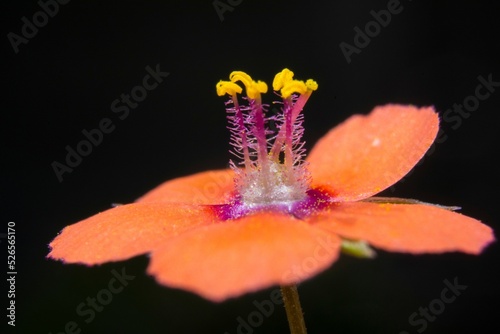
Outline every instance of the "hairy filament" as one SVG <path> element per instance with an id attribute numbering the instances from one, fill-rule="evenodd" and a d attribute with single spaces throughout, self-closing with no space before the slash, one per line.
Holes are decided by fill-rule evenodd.
<path id="1" fill-rule="evenodd" d="M 238 195 L 242 203 L 248 205 L 266 205 L 272 203 L 281 203 L 286 206 L 303 199 L 309 189 L 310 177 L 304 162 L 305 151 L 304 143 L 301 139 L 304 132 L 302 110 L 312 91 L 317 89 L 317 84 L 311 80 L 304 82 L 293 79 L 293 73 L 286 68 L 276 76 L 272 86 L 276 90 L 280 90 L 283 101 L 278 103 L 282 105 L 280 114 L 270 116 L 266 116 L 267 106 L 262 104 L 260 94 L 267 92 L 267 85 L 263 82 L 254 80 L 246 73 L 239 71 L 231 72 L 230 81 L 221 81 L 216 85 L 218 95 L 228 94 L 231 98 L 226 104 L 227 117 L 229 124 L 231 153 L 242 161 L 235 163 L 231 160 L 230 164 L 236 174 L 235 182 Z M 242 88 L 234 82 L 240 82 L 245 86 L 246 96 L 239 103 L 237 95 L 242 92 Z M 270 122 L 276 124 L 277 128 L 268 127 Z M 243 164 L 243 169 L 239 168 Z"/>

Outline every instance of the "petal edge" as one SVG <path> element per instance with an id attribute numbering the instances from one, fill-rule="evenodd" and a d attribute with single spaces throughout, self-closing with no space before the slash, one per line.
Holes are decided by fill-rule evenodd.
<path id="1" fill-rule="evenodd" d="M 88 265 L 95 265 L 110 261 L 118 261 L 149 252 L 155 248 L 162 242 L 168 239 L 194 227 L 214 222 L 216 219 L 212 211 L 209 207 L 183 205 L 164 203 L 136 203 L 116 207 L 102 212 L 79 222 L 65 227 L 61 232 L 49 245 L 51 250 L 47 257 L 67 263 L 80 263 Z"/>
<path id="2" fill-rule="evenodd" d="M 157 249 L 152 253 L 148 273 L 154 276 L 159 283 L 172 287 L 194 292 L 210 300 L 217 302 L 278 284 L 289 284 L 304 280 L 327 268 L 337 259 L 341 241 L 336 235 L 315 228 L 306 223 L 284 215 L 270 214 L 258 214 L 201 228 L 194 231 L 185 233 L 171 240 L 161 248 Z"/>
<path id="3" fill-rule="evenodd" d="M 234 190 L 234 172 L 230 169 L 214 170 L 202 172 L 187 176 L 181 177 L 166 181 L 137 199 L 136 202 L 170 202 L 194 204 L 221 204 L 226 202 L 232 194 Z"/>
<path id="4" fill-rule="evenodd" d="M 375 247 L 388 251 L 413 253 L 414 254 L 451 252 L 458 251 L 473 254 L 478 254 L 487 246 L 495 240 L 493 230 L 476 219 L 454 212 L 429 205 L 386 204 L 359 202 L 341 204 L 327 212 L 318 215 L 310 220 L 317 226 L 339 234 L 340 236 L 351 239 L 366 241 Z"/>
<path id="5" fill-rule="evenodd" d="M 307 159 L 313 180 L 313 187 L 320 186 L 326 186 L 332 189 L 337 195 L 337 201 L 354 201 L 369 197 L 385 189 L 398 181 L 411 170 L 422 157 L 432 144 L 437 134 L 439 125 L 439 117 L 432 107 L 420 108 L 409 106 L 390 104 L 384 106 L 376 107 L 369 115 L 354 115 L 341 124 L 330 131 L 315 145 Z"/>

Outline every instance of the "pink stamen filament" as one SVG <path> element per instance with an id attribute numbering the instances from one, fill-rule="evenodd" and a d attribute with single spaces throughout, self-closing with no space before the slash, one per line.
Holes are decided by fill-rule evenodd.
<path id="1" fill-rule="evenodd" d="M 261 165 L 267 164 L 267 142 L 265 130 L 265 122 L 261 103 L 257 100 L 254 101 L 253 109 L 255 120 L 255 129 L 254 134 L 257 141 L 257 146 L 258 160 L 263 164 Z"/>
<path id="2" fill-rule="evenodd" d="M 236 112 L 235 116 L 237 117 L 238 121 L 237 125 L 239 129 L 239 133 L 241 137 L 244 160 L 245 169 L 248 171 L 249 170 L 251 166 L 251 162 L 250 157 L 248 146 L 248 138 L 247 140 L 246 130 L 244 122 L 243 113 L 240 108 L 236 94 L 233 94 L 232 97 L 233 104 Z"/>
<path id="3" fill-rule="evenodd" d="M 256 139 L 257 143 L 257 157 L 260 165 L 261 171 L 260 175 L 262 176 L 263 186 L 266 192 L 269 187 L 269 180 L 270 174 L 267 147 L 267 142 L 264 116 L 260 99 L 255 99 L 252 104 L 252 110 L 254 113 L 254 135 Z"/>
<path id="4" fill-rule="evenodd" d="M 285 142 L 284 149 L 285 147 L 284 160 L 284 164 L 285 164 L 289 179 L 292 179 L 293 175 L 292 176 L 294 160 L 293 151 L 293 142 L 292 144 L 293 137 L 292 126 L 293 128 L 292 116 L 291 101 L 291 97 L 285 101 L 284 108 L 284 116 L 285 138 Z"/>
<path id="5" fill-rule="evenodd" d="M 244 165 L 244 169 L 239 169 L 238 164 L 231 161 L 231 166 L 237 174 L 235 180 L 237 191 L 243 203 L 255 205 L 274 203 L 290 203 L 305 198 L 309 183 L 307 168 L 302 168 L 303 152 L 303 144 L 301 138 L 303 133 L 301 112 L 311 93 L 306 91 L 302 96 L 292 95 L 282 100 L 282 114 L 268 118 L 265 116 L 266 107 L 262 102 L 259 95 L 245 98 L 243 102 L 239 101 L 236 94 L 230 94 L 232 99 L 225 104 L 233 104 L 227 109 L 229 124 L 228 128 L 231 133 L 232 154 L 245 161 L 238 163 Z M 267 122 L 276 119 L 280 124 L 278 133 L 266 128 Z"/>
<path id="6" fill-rule="evenodd" d="M 286 133 L 287 129 L 287 125 L 281 128 L 271 149 L 270 152 L 271 159 L 277 161 L 282 148 L 284 142 L 290 137 L 291 141 L 291 133 L 289 137 Z M 293 126 L 298 116 L 302 110 L 311 95 L 312 91 L 308 91 L 305 93 L 300 95 L 300 96 L 292 107 L 290 114 L 291 115 L 290 120 L 290 124 Z M 285 109 L 286 107 L 287 101 L 285 101 Z M 286 99 L 292 101 L 291 98 Z M 289 105 L 293 105 L 290 101 Z M 287 147 L 289 145 L 285 143 Z"/>

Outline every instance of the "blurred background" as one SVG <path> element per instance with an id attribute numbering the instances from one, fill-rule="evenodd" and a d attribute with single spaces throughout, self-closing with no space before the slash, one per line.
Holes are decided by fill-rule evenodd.
<path id="1" fill-rule="evenodd" d="M 1 177 L 2 208 L 0 226 L 2 254 L 6 254 L 7 222 L 16 222 L 16 332 L 3 321 L 4 332 L 33 333 L 287 333 L 285 310 L 279 306 L 255 326 L 247 325 L 257 302 L 269 299 L 272 288 L 215 305 L 188 292 L 162 287 L 146 274 L 147 256 L 90 268 L 47 260 L 48 244 L 63 227 L 111 207 L 111 203 L 128 203 L 165 180 L 201 171 L 226 167 L 230 159 L 223 98 L 215 95 L 215 84 L 235 69 L 247 71 L 253 77 L 270 83 L 275 73 L 288 66 L 299 79 L 315 78 L 320 85 L 305 108 L 306 141 L 308 149 L 334 125 L 356 113 L 368 113 L 374 106 L 390 103 L 432 105 L 442 114 L 443 137 L 424 161 L 399 183 L 384 192 L 386 196 L 408 197 L 445 205 L 460 205 L 464 214 L 477 218 L 495 229 L 500 227 L 497 196 L 500 183 L 494 157 L 498 152 L 500 91 L 498 8 L 489 2 L 417 1 L 236 1 L 63 1 L 45 0 L 4 3 L 2 11 L 2 50 Z M 309 333 L 470 333 L 496 327 L 500 306 L 499 244 L 493 244 L 480 256 L 457 254 L 415 256 L 380 252 L 376 260 L 361 260 L 344 256 L 327 271 L 298 286 Z M 70 171 L 58 175 L 53 169 L 54 161 L 64 163 L 68 146 L 74 149 L 85 137 L 82 131 L 96 129 L 109 119 L 101 142 Z M 82 316 L 78 307 L 107 287 L 114 270 L 136 277 L 104 307 Z M 457 299 L 429 318 L 419 315 L 410 322 L 411 314 L 436 303 L 446 285 L 445 280 L 467 286 Z M 148 91 L 140 89 L 146 73 L 159 69 L 158 85 Z M 133 92 L 140 102 L 127 104 L 121 97 Z M 489 90 L 476 88 L 490 80 Z M 3 311 L 9 299 L 3 299 Z"/>

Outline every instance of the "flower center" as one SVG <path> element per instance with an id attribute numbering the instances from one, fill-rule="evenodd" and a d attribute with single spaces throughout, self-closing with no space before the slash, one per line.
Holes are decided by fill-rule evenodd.
<path id="1" fill-rule="evenodd" d="M 226 103 L 227 118 L 229 122 L 231 151 L 239 160 L 235 162 L 230 160 L 231 167 L 236 173 L 235 183 L 239 201 L 243 204 L 251 207 L 268 206 L 291 206 L 295 203 L 306 198 L 310 182 L 310 176 L 304 160 L 305 154 L 304 144 L 302 137 L 304 130 L 302 109 L 313 91 L 317 89 L 317 83 L 310 79 L 305 82 L 293 79 L 293 72 L 286 68 L 275 76 L 273 83 L 273 87 L 277 95 L 281 96 L 281 100 L 273 103 L 280 106 L 280 113 L 268 115 L 268 105 L 262 104 L 261 93 L 267 93 L 267 85 L 260 81 L 255 82 L 248 74 L 240 71 L 230 73 L 230 81 L 221 81 L 216 85 L 218 96 L 227 94 L 231 97 Z M 241 82 L 246 89 L 246 97 L 238 99 L 237 95 L 242 93 L 243 89 L 235 82 Z"/>

